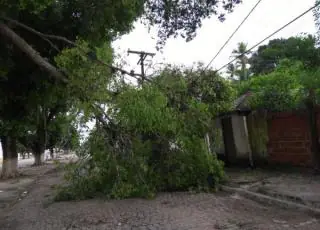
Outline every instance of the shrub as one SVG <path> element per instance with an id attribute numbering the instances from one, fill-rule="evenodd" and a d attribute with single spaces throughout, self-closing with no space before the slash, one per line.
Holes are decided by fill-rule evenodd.
<path id="1" fill-rule="evenodd" d="M 151 198 L 159 191 L 187 191 L 191 189 L 199 191 L 208 191 L 211 189 L 216 189 L 218 185 L 224 177 L 223 164 L 215 156 L 207 152 L 202 139 L 198 138 L 188 142 L 186 142 L 184 148 L 189 151 L 177 150 L 173 150 L 164 155 L 161 160 L 154 160 L 150 158 L 151 146 L 150 142 L 146 142 L 136 141 L 135 145 L 136 151 L 130 156 L 124 157 L 118 156 L 103 149 L 94 153 L 92 158 L 81 163 L 70 165 L 67 171 L 66 178 L 68 182 L 67 186 L 61 187 L 56 197 L 57 200 L 63 200 L 86 199 L 101 196 L 111 199 L 119 199 L 133 197 L 138 197 Z M 96 147 L 98 143 L 93 143 Z"/>

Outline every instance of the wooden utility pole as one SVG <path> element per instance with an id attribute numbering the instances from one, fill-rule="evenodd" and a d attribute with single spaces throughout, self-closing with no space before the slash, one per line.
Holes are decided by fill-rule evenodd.
<path id="1" fill-rule="evenodd" d="M 128 54 L 136 54 L 140 56 L 139 60 L 137 64 L 139 65 L 140 63 L 141 69 L 141 82 L 144 83 L 145 79 L 145 75 L 144 62 L 147 56 L 149 56 L 153 57 L 155 54 L 156 53 L 151 53 L 142 51 L 138 51 L 128 50 Z"/>

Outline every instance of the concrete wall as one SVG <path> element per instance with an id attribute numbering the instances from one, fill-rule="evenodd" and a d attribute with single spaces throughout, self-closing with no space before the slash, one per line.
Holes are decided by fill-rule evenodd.
<path id="1" fill-rule="evenodd" d="M 248 158 L 249 156 L 250 151 L 251 153 L 249 142 L 247 129 L 246 124 L 246 117 L 244 116 L 233 115 L 232 118 L 232 122 L 233 132 L 236 148 L 237 154 L 237 158 Z"/>
<path id="2" fill-rule="evenodd" d="M 232 141 L 232 136 L 233 136 L 235 148 L 228 148 L 230 152 L 229 151 L 228 157 L 228 161 L 235 162 L 239 159 L 249 159 L 249 153 L 251 153 L 249 142 L 247 129 L 246 124 L 246 117 L 237 115 L 233 115 L 230 120 L 232 127 L 232 135 L 228 140 Z M 213 136 L 212 147 L 213 151 L 220 154 L 226 155 L 225 150 L 226 152 L 223 136 L 222 123 L 221 119 L 216 119 L 215 127 L 213 132 Z M 231 135 L 231 130 L 225 130 L 229 135 Z M 230 141 L 229 144 L 233 144 Z M 218 133 L 218 138 L 216 137 Z"/>

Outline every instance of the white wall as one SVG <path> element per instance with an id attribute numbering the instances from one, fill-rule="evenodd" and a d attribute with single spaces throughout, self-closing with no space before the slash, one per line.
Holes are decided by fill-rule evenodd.
<path id="1" fill-rule="evenodd" d="M 237 150 L 237 157 L 248 157 L 249 152 L 251 151 L 250 148 L 249 142 L 248 135 L 246 131 L 246 118 L 243 116 L 232 115 L 232 123 L 234 138 Z"/>

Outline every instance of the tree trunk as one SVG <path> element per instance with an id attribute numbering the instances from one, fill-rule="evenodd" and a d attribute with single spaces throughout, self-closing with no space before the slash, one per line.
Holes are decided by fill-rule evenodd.
<path id="1" fill-rule="evenodd" d="M 36 142 L 34 143 L 33 150 L 35 162 L 34 161 L 34 166 L 38 166 L 42 164 L 42 157 L 44 153 L 46 148 L 47 138 L 46 123 L 46 119 L 44 111 L 40 111 L 40 106 L 39 108 L 39 112 L 40 122 L 38 125 L 36 135 Z"/>
<path id="2" fill-rule="evenodd" d="M 16 145 L 16 139 L 8 136 L 3 136 L 1 137 L 1 141 L 3 152 L 3 158 L 2 167 L 1 178 L 11 178 L 15 177 L 19 175 L 18 170 L 18 155 Z"/>
<path id="3" fill-rule="evenodd" d="M 44 145 L 40 143 L 37 143 L 34 149 L 33 148 L 34 162 L 34 166 L 38 166 L 42 164 L 42 159 L 45 149 Z"/>
<path id="4" fill-rule="evenodd" d="M 241 72 L 240 81 L 244 81 L 247 80 L 247 73 L 246 66 L 246 62 L 244 57 L 242 57 L 241 60 Z"/>
<path id="5" fill-rule="evenodd" d="M 42 164 L 42 160 L 41 157 L 42 159 L 42 154 L 40 153 L 34 153 L 34 166 L 39 166 Z"/>
<path id="6" fill-rule="evenodd" d="M 54 149 L 52 148 L 50 148 L 50 155 L 51 159 L 54 159 Z"/>
<path id="7" fill-rule="evenodd" d="M 306 104 L 307 105 L 308 113 L 308 117 L 310 130 L 311 138 L 311 150 L 313 158 L 313 164 L 314 172 L 318 174 L 319 172 L 320 174 L 320 150 L 319 135 L 317 125 L 317 115 L 315 105 L 315 97 L 314 92 L 311 88 L 309 91 L 309 97 Z"/>

